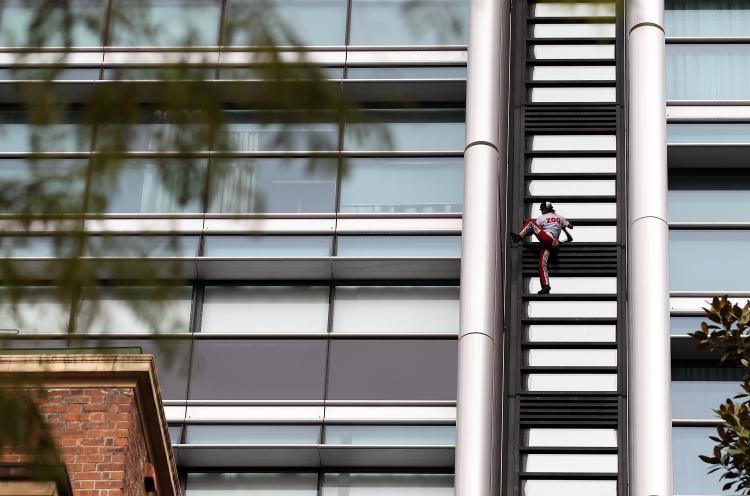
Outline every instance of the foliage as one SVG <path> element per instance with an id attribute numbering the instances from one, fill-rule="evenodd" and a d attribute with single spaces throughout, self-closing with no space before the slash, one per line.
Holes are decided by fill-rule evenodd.
<path id="1" fill-rule="evenodd" d="M 715 412 L 724 423 L 717 427 L 716 435 L 709 438 L 716 443 L 712 455 L 701 455 L 699 459 L 713 466 L 708 473 L 721 472 L 720 480 L 724 482 L 723 491 L 733 490 L 750 495 L 750 376 L 746 376 L 741 385 L 743 392 L 731 399 L 727 399 Z M 698 349 L 721 353 L 720 363 L 732 364 L 745 368 L 750 368 L 750 300 L 743 307 L 731 302 L 725 295 L 722 299 L 714 298 L 709 308 L 704 308 L 706 316 L 712 323 L 702 322 L 700 330 L 689 334 L 696 341 Z"/>

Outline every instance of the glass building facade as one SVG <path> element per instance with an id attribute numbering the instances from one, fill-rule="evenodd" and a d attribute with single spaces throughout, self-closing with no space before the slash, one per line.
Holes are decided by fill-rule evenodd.
<path id="1" fill-rule="evenodd" d="M 466 107 L 470 0 L 248 0 L 70 0 L 73 23 L 65 38 L 53 27 L 32 37 L 41 1 L 6 0 L 0 10 L 0 156 L 0 191 L 9 198 L 0 250 L 27 280 L 22 287 L 0 288 L 3 344 L 7 349 L 135 348 L 155 355 L 169 429 L 185 495 L 447 496 L 454 494 L 462 236 Z M 511 102 L 525 113 L 511 122 L 508 183 L 499 195 L 512 222 L 535 215 L 544 199 L 576 223 L 574 243 L 562 250 L 552 274 L 555 297 L 539 299 L 533 246 L 515 251 L 507 241 L 506 345 L 506 419 L 503 431 L 508 457 L 502 495 L 625 495 L 625 314 L 626 180 L 624 126 L 625 39 L 620 4 L 603 1 L 559 2 L 517 1 L 511 21 L 514 28 Z M 674 495 L 723 495 L 720 482 L 697 457 L 710 451 L 715 406 L 737 392 L 742 374 L 695 351 L 687 334 L 699 326 L 706 299 L 728 293 L 741 302 L 750 297 L 746 265 L 737 257 L 750 249 L 750 85 L 750 7 L 739 0 L 665 0 L 666 74 L 673 491 Z M 256 59 L 262 37 L 251 22 L 259 22 L 282 43 L 278 49 L 293 61 L 301 46 L 331 87 L 362 110 L 321 112 L 313 122 L 300 120 L 293 110 L 241 95 L 255 91 L 268 73 Z M 189 150 L 173 149 L 176 122 L 146 90 L 175 64 L 174 53 L 187 55 L 187 74 L 226 91 L 222 135 Z M 94 87 L 125 83 L 144 95 L 129 124 L 121 169 L 113 176 L 101 156 L 119 123 L 94 122 L 80 111 Z M 21 104 L 16 88 L 40 80 L 54 67 L 54 88 L 71 107 L 54 125 L 44 124 Z M 64 301 L 44 277 L 66 253 L 97 262 L 97 271 Z M 576 394 L 589 416 L 552 421 L 543 413 Z M 52 214 L 72 223 L 69 230 L 52 224 L 17 230 L 12 223 L 29 214 Z M 35 194 L 32 212 L 22 208 L 24 195 Z"/>

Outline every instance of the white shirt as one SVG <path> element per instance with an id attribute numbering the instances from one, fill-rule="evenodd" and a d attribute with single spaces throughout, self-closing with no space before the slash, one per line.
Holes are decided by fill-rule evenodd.
<path id="1" fill-rule="evenodd" d="M 537 224 L 548 234 L 554 239 L 558 239 L 563 228 L 566 228 L 571 224 L 567 219 L 560 215 L 555 213 L 548 213 L 540 216 L 536 219 Z"/>

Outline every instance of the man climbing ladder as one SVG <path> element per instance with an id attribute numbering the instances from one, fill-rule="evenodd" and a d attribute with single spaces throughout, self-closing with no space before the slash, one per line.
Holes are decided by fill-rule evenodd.
<path id="1" fill-rule="evenodd" d="M 556 249 L 560 246 L 559 236 L 564 229 L 570 242 L 572 238 L 566 229 L 574 227 L 572 223 L 562 216 L 555 213 L 554 207 L 549 202 L 543 201 L 540 206 L 542 215 L 535 219 L 528 219 L 524 224 L 518 234 L 511 232 L 511 237 L 514 242 L 522 242 L 523 238 L 529 235 L 534 234 L 540 242 L 539 263 L 539 275 L 541 284 L 541 288 L 538 294 L 549 294 L 551 289 L 549 282 L 548 269 L 548 261 L 551 250 Z"/>

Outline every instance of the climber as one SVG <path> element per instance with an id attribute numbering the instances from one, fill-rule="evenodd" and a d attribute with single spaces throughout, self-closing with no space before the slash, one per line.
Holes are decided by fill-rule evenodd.
<path id="1" fill-rule="evenodd" d="M 548 261 L 551 250 L 556 249 L 560 246 L 559 236 L 564 229 L 569 241 L 572 241 L 572 237 L 566 229 L 574 227 L 572 223 L 561 215 L 555 213 L 553 205 L 548 202 L 543 201 L 540 206 L 542 215 L 535 219 L 528 219 L 524 224 L 519 233 L 511 233 L 512 240 L 517 243 L 523 241 L 523 238 L 529 235 L 534 234 L 540 242 L 539 263 L 539 275 L 541 284 L 541 288 L 538 294 L 549 294 L 551 289 L 549 282 L 548 269 Z"/>

